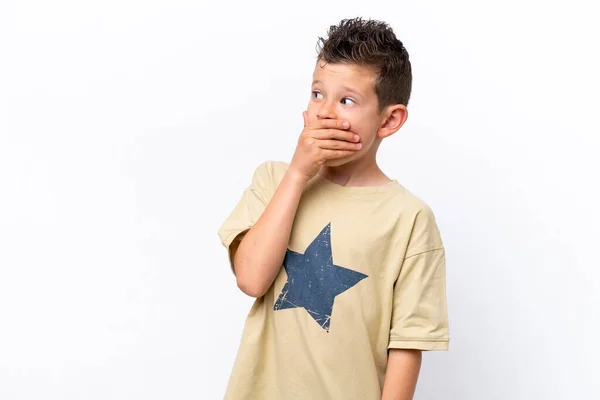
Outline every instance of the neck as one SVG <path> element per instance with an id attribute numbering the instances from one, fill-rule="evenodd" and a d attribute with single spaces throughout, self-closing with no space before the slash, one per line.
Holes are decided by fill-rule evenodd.
<path id="1" fill-rule="evenodd" d="M 319 174 L 330 181 L 343 186 L 376 186 L 384 184 L 391 180 L 380 170 L 375 159 L 369 159 L 364 157 L 359 159 L 351 161 L 339 166 L 328 166 L 325 162 L 319 171 Z"/>

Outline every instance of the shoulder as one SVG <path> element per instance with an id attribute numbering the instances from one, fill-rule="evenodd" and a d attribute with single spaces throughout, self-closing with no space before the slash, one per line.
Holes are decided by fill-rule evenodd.
<path id="1" fill-rule="evenodd" d="M 285 172 L 289 166 L 288 162 L 273 160 L 266 160 L 257 165 L 255 169 L 255 173 L 273 176 L 280 174 Z"/>
<path id="2" fill-rule="evenodd" d="M 254 169 L 252 181 L 254 186 L 268 193 L 273 192 L 283 177 L 289 165 L 288 163 L 282 161 L 272 160 L 267 160 L 258 164 Z"/>
<path id="3" fill-rule="evenodd" d="M 443 248 L 444 247 L 435 214 L 431 206 L 421 198 L 408 190 L 406 190 L 402 199 L 404 212 L 401 214 L 405 216 L 405 221 L 410 221 L 410 228 L 408 248 L 406 257 L 426 251 Z"/>
<path id="4" fill-rule="evenodd" d="M 270 186 L 277 186 L 282 179 L 289 166 L 289 163 L 283 161 L 273 160 L 267 160 L 259 164 L 255 170 L 255 174 L 264 179 L 269 180 Z"/>
<path id="5" fill-rule="evenodd" d="M 407 214 L 413 215 L 422 219 L 435 219 L 434 213 L 431 207 L 427 202 L 417 195 L 408 189 L 406 187 L 402 186 L 404 190 L 402 191 L 402 195 L 400 199 L 405 216 Z"/>
<path id="6" fill-rule="evenodd" d="M 274 181 L 277 182 L 281 181 L 285 173 L 289 167 L 289 163 L 283 161 L 275 160 L 265 161 L 266 166 L 269 170 Z"/>

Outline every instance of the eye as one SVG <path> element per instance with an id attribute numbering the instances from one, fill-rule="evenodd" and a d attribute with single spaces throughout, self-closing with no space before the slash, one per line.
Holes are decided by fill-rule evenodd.
<path id="1" fill-rule="evenodd" d="M 322 96 L 322 94 L 320 92 L 316 91 L 312 91 L 312 94 L 313 98 L 320 98 L 317 96 Z"/>
<path id="2" fill-rule="evenodd" d="M 347 97 L 343 99 L 342 100 L 342 104 L 345 101 L 349 101 L 353 103 L 354 105 L 355 103 L 356 102 L 352 99 Z M 348 105 L 350 104 L 346 104 L 344 105 Z"/>

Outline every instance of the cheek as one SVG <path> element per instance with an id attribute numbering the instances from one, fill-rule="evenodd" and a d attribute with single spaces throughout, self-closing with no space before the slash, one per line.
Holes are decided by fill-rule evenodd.
<path id="1" fill-rule="evenodd" d="M 363 148 L 365 148 L 364 145 L 369 146 L 373 143 L 376 138 L 376 128 L 369 126 L 357 126 L 351 129 L 352 132 L 358 134 L 360 138 L 360 142 L 363 142 Z"/>
<path id="2" fill-rule="evenodd" d="M 358 135 L 359 135 L 361 143 L 363 141 L 364 141 L 367 136 L 367 132 L 362 124 L 349 120 L 350 122 L 350 131 Z"/>

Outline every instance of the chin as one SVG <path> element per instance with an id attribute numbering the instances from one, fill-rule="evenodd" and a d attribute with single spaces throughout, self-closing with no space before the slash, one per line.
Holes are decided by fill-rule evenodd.
<path id="1" fill-rule="evenodd" d="M 345 157 L 336 159 L 332 159 L 326 160 L 323 164 L 324 166 L 329 167 L 337 167 L 348 163 L 356 159 L 357 158 L 353 155 Z"/>

